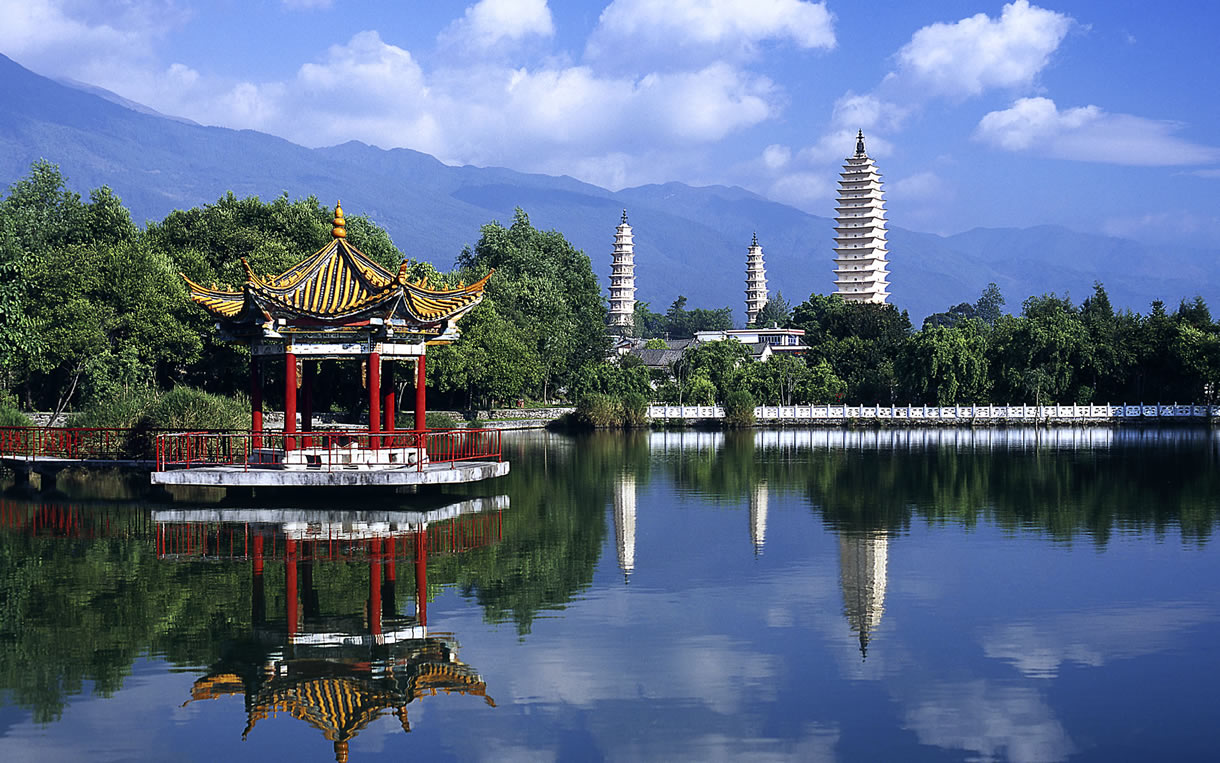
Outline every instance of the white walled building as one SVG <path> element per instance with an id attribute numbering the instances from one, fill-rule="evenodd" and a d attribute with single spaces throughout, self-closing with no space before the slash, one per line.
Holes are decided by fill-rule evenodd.
<path id="1" fill-rule="evenodd" d="M 755 233 L 751 245 L 748 249 L 746 275 L 746 304 L 747 322 L 751 324 L 756 320 L 758 314 L 763 308 L 768 300 L 768 296 L 762 247 L 759 244 Z"/>
<path id="2" fill-rule="evenodd" d="M 635 287 L 634 280 L 634 250 L 632 229 L 627 220 L 627 211 L 623 210 L 621 222 L 616 230 L 612 261 L 610 292 L 609 322 L 611 327 L 618 329 L 618 333 L 629 333 L 634 324 Z"/>
<path id="3" fill-rule="evenodd" d="M 866 153 L 861 130 L 858 134 L 855 154 L 847 158 L 839 183 L 840 187 L 836 209 L 835 244 L 835 275 L 836 293 L 848 301 L 858 302 L 885 303 L 889 295 L 884 201 L 880 174 L 874 162 Z"/>

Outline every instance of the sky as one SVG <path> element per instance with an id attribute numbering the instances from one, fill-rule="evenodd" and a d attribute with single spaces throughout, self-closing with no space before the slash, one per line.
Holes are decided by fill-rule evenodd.
<path id="1" fill-rule="evenodd" d="M 1220 5 L 1196 0 L 1161 5 L 1136 0 L 892 3 L 780 0 L 484 0 L 473 2 L 356 0 L 0 0 L 5 29 L 0 51 L 38 74 L 95 84 L 161 111 L 210 125 L 261 130 L 313 148 L 357 140 L 384 148 L 407 147 L 445 161 L 570 176 L 611 189 L 666 182 L 736 185 L 815 214 L 832 217 L 839 167 L 861 129 L 883 175 L 892 225 L 944 235 L 974 228 L 1054 224 L 1172 246 L 1220 248 L 1220 71 L 1214 58 Z"/>

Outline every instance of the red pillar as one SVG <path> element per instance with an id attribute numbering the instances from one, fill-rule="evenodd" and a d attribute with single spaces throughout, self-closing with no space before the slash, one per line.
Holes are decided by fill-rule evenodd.
<path id="1" fill-rule="evenodd" d="M 381 573 L 381 554 L 382 542 L 380 538 L 372 538 L 370 542 L 369 564 L 370 594 L 369 610 L 370 630 L 373 636 L 381 635 L 382 631 Z"/>
<path id="2" fill-rule="evenodd" d="M 385 540 L 386 558 L 386 579 L 391 582 L 396 580 L 396 569 L 395 562 L 396 546 L 394 537 L 391 536 Z"/>
<path id="3" fill-rule="evenodd" d="M 391 361 L 385 365 L 382 383 L 383 392 L 382 401 L 382 411 L 384 419 L 383 431 L 387 433 L 393 433 L 395 429 L 396 401 L 396 386 L 394 370 L 394 365 Z"/>
<path id="4" fill-rule="evenodd" d="M 288 633 L 289 637 L 295 636 L 298 627 L 299 605 L 297 558 L 297 541 L 290 539 L 286 541 L 285 569 L 286 585 L 286 616 Z"/>
<path id="5" fill-rule="evenodd" d="M 415 413 L 415 431 L 422 432 L 426 430 L 426 420 L 425 355 L 421 354 L 418 358 L 417 363 Z"/>
<path id="6" fill-rule="evenodd" d="M 416 557 L 415 562 L 416 586 L 416 606 L 419 623 L 426 626 L 427 622 L 427 548 L 428 542 L 426 530 L 414 532 Z"/>
<path id="7" fill-rule="evenodd" d="M 285 382 L 285 416 L 284 429 L 286 450 L 296 450 L 296 438 L 291 436 L 297 432 L 296 418 L 297 412 L 297 382 L 296 359 L 295 353 L 285 352 L 286 361 Z"/>
<path id="8" fill-rule="evenodd" d="M 308 433 L 313 430 L 313 388 L 316 370 L 316 361 L 307 359 L 303 362 L 302 395 L 301 407 L 302 411 L 302 417 L 301 432 Z M 312 446 L 312 437 L 305 433 L 302 438 L 303 446 L 307 448 Z"/>
<path id="9" fill-rule="evenodd" d="M 263 539 L 262 535 L 255 535 L 254 542 L 252 570 L 253 574 L 252 607 L 252 624 L 261 625 L 265 618 L 264 566 L 263 549 Z"/>
<path id="10" fill-rule="evenodd" d="M 370 448 L 377 449 L 380 445 L 380 437 L 379 437 L 381 420 L 380 411 L 380 354 L 372 351 L 368 357 L 368 376 Z"/>
<path id="11" fill-rule="evenodd" d="M 262 385 L 260 361 L 260 357 L 256 355 L 252 353 L 250 363 L 250 390 L 252 421 L 252 428 L 254 435 L 252 444 L 254 448 L 262 448 L 263 415 L 262 408 Z"/>

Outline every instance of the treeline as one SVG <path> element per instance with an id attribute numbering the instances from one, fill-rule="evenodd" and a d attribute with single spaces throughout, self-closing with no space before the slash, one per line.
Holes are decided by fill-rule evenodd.
<path id="1" fill-rule="evenodd" d="M 109 188 L 96 189 L 86 199 L 68 189 L 56 166 L 41 161 L 0 200 L 0 424 L 26 423 L 12 409 L 78 412 L 94 425 L 118 425 L 156 408 L 164 391 L 183 386 L 234 399 L 248 392 L 248 347 L 220 342 L 209 316 L 190 302 L 180 272 L 199 283 L 239 289 L 245 279 L 240 260 L 245 257 L 257 273 L 280 273 L 330 241 L 332 209 L 313 197 L 292 202 L 285 195 L 268 202 L 228 194 L 214 203 L 174 213 L 141 229 Z M 426 262 L 412 261 L 410 277 L 446 286 L 476 280 L 495 268 L 484 303 L 462 321 L 463 341 L 429 350 L 429 385 L 433 406 L 484 406 L 525 396 L 545 400 L 569 385 L 575 370 L 607 353 L 606 308 L 588 258 L 555 232 L 536 231 L 520 209 L 509 227 L 493 222 L 483 227 L 477 244 L 458 255 L 456 271 L 443 274 Z M 363 405 L 359 363 L 325 362 L 319 371 L 315 399 L 316 408 L 360 415 Z M 346 217 L 347 240 L 393 273 L 405 257 L 383 230 L 365 216 Z M 282 406 L 283 364 L 265 365 L 264 399 L 271 408 Z"/>
<path id="2" fill-rule="evenodd" d="M 649 391 L 658 402 L 699 405 L 724 402 L 744 393 L 759 404 L 783 405 L 836 402 L 855 404 L 1061 404 L 1101 402 L 1213 402 L 1220 384 L 1220 328 L 1201 297 L 1183 301 L 1171 312 L 1158 300 L 1147 314 L 1114 309 L 1101 282 L 1080 305 L 1052 294 L 1026 298 L 1018 315 L 1003 314 L 1004 298 L 994 283 L 976 300 L 928 317 L 917 331 L 906 313 L 891 305 L 850 303 L 837 296 L 813 295 L 786 315 L 777 309 L 778 326 L 803 329 L 808 350 L 798 357 L 774 355 L 766 363 L 749 363 L 750 349 L 736 342 L 706 343 L 689 347 L 661 369 L 645 369 L 641 360 L 631 355 L 579 371 L 573 392 L 616 396 Z M 656 340 L 644 346 L 664 348 L 666 343 Z"/>
<path id="3" fill-rule="evenodd" d="M 1173 310 L 1156 301 L 1147 315 L 1113 308 L 1101 283 L 1080 305 L 1052 294 L 1028 298 L 1017 315 L 1003 314 L 1004 299 L 994 284 L 978 299 L 930 317 L 919 330 L 893 305 L 864 305 L 816 294 L 792 309 L 777 293 L 756 323 L 801 328 L 810 349 L 802 356 L 752 364 L 746 347 L 725 342 L 692 346 L 662 369 L 648 369 L 630 355 L 610 364 L 605 302 L 589 259 L 556 231 L 538 231 L 520 209 L 509 226 L 490 222 L 447 274 L 413 260 L 410 276 L 444 286 L 473 281 L 494 270 L 483 304 L 462 320 L 462 341 L 429 350 L 430 407 L 474 408 L 520 399 L 577 401 L 592 394 L 612 397 L 623 420 L 636 418 L 639 396 L 658 401 L 786 404 L 831 402 L 903 404 L 1208 401 L 1220 380 L 1220 329 L 1202 299 L 1185 300 Z M 94 425 L 149 416 L 167 390 L 182 386 L 237 400 L 248 388 L 248 348 L 219 341 L 209 317 L 191 303 L 179 272 L 200 283 L 241 287 L 243 256 L 257 273 L 279 273 L 329 242 L 333 210 L 313 197 L 300 200 L 225 197 L 138 228 L 115 194 L 101 187 L 84 198 L 69 190 L 55 166 L 41 161 L 0 200 L 0 424 L 20 422 L 13 409 L 83 412 Z M 732 325 L 731 309 L 690 308 L 680 296 L 662 316 L 637 302 L 635 332 L 657 344 Z M 325 362 L 316 385 L 315 408 L 359 416 L 363 409 L 359 363 Z M 404 258 L 384 230 L 364 216 L 347 217 L 348 241 L 393 272 Z M 265 366 L 265 405 L 282 406 L 283 364 Z"/>

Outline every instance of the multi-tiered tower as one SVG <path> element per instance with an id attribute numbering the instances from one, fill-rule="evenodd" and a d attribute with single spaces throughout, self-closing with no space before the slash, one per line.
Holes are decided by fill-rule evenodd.
<path id="1" fill-rule="evenodd" d="M 747 322 L 753 324 L 768 300 L 765 272 L 762 248 L 755 233 L 751 245 L 748 249 L 746 275 L 746 304 Z"/>
<path id="2" fill-rule="evenodd" d="M 629 333 L 634 324 L 635 287 L 634 282 L 634 250 L 632 229 L 627 220 L 627 213 L 624 208 L 620 224 L 616 230 L 612 262 L 609 322 L 611 327 L 621 333 Z"/>
<path id="3" fill-rule="evenodd" d="M 837 208 L 835 246 L 835 275 L 836 293 L 849 302 L 885 303 L 889 295 L 884 202 L 880 175 L 873 160 L 866 153 L 861 130 L 858 134 L 855 154 L 847 158 L 841 177 Z"/>

